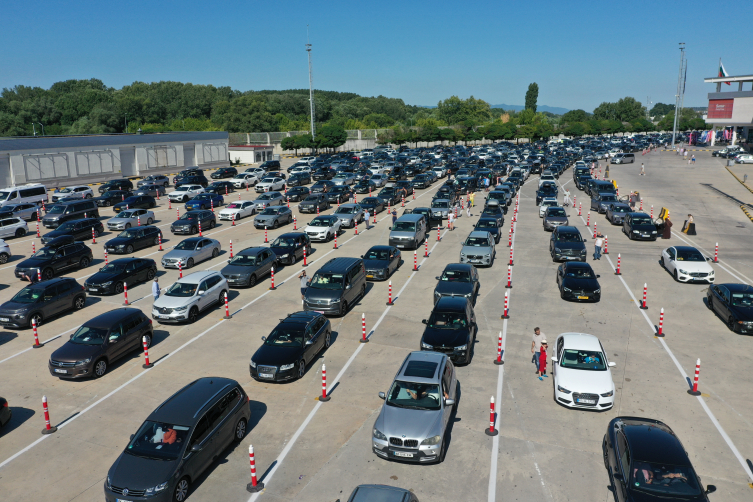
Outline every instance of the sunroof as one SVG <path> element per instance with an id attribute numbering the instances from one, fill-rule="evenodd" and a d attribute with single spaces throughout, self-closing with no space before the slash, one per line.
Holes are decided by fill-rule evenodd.
<path id="1" fill-rule="evenodd" d="M 417 361 L 410 361 L 404 373 L 405 377 L 414 377 L 430 379 L 434 377 L 438 364 L 437 362 Z"/>

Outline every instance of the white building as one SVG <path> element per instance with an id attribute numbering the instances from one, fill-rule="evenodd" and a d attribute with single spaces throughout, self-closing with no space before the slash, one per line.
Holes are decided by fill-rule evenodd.
<path id="1" fill-rule="evenodd" d="M 706 122 L 712 124 L 714 130 L 720 127 L 732 127 L 732 144 L 736 144 L 740 136 L 744 137 L 748 143 L 753 143 L 753 75 L 746 75 L 742 76 L 733 76 L 705 78 L 703 82 L 716 84 L 716 92 L 708 94 L 709 104 Z M 731 82 L 729 86 L 723 85 L 727 82 Z M 749 84 L 745 91 L 744 84 Z"/>

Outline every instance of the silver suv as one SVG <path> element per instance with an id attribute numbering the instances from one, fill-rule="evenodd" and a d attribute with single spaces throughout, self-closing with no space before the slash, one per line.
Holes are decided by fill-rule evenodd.
<path id="1" fill-rule="evenodd" d="M 395 460 L 403 460 L 418 463 L 443 462 L 446 452 L 446 431 L 456 405 L 457 382 L 455 368 L 446 354 L 433 352 L 417 351 L 409 354 L 402 364 L 387 394 L 380 392 L 379 397 L 386 400 L 374 425 L 372 436 L 372 448 L 375 454 L 383 458 Z"/>

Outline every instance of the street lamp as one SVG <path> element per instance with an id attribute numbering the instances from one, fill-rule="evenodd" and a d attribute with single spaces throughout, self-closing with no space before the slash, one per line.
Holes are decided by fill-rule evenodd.
<path id="1" fill-rule="evenodd" d="M 44 124 L 43 124 L 40 122 L 37 123 L 42 127 L 42 136 L 46 135 L 45 134 L 44 131 Z"/>

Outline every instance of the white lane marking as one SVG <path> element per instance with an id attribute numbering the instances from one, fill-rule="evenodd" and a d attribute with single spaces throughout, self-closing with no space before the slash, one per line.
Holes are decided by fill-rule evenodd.
<path id="1" fill-rule="evenodd" d="M 720 261 L 714 265 L 717 265 L 728 273 L 733 277 L 742 283 L 746 283 L 743 279 L 735 274 L 722 264 L 724 262 Z M 693 242 L 688 239 L 687 240 L 681 236 L 674 232 L 672 234 L 687 244 L 695 247 L 701 248 L 697 246 Z M 747 280 L 751 282 L 746 276 Z"/>
<path id="2" fill-rule="evenodd" d="M 713 253 L 707 250 L 701 246 L 692 241 L 689 237 L 680 235 L 675 232 L 671 233 L 685 242 L 703 251 L 709 256 L 713 256 Z M 736 269 L 735 269 L 730 265 L 722 260 L 719 260 L 718 265 L 722 266 L 723 262 L 728 267 L 736 272 L 741 276 L 745 278 L 749 283 L 753 283 L 753 279 L 749 278 Z M 737 278 L 733 273 L 726 269 L 727 268 L 721 267 L 728 271 L 729 273 Z M 742 279 L 737 279 L 743 282 Z"/>
<path id="3" fill-rule="evenodd" d="M 734 455 L 740 463 L 749 479 L 753 481 L 753 474 L 746 461 L 707 405 L 702 396 L 696 396 L 696 398 L 703 408 L 709 418 L 727 444 Z M 658 340 L 670 357 L 683 378 L 683 382 L 687 387 L 688 378 L 687 374 L 663 338 L 658 338 Z M 641 304 L 635 297 L 622 276 L 616 276 L 623 285 L 637 307 Z M 654 325 L 644 310 L 638 309 L 643 316 L 652 332 L 656 332 Z M 605 255 L 614 271 L 616 268 L 608 255 Z M 590 227 L 585 227 L 589 230 L 589 235 L 593 235 L 592 231 Z M 585 225 L 585 221 L 581 215 L 581 219 Z"/>

